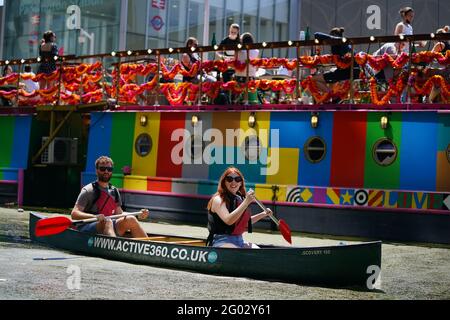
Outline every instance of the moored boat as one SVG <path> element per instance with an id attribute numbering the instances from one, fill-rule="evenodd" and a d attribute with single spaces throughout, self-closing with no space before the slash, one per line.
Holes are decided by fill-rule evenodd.
<path id="1" fill-rule="evenodd" d="M 68 229 L 61 233 L 44 237 L 37 237 L 35 233 L 35 227 L 38 220 L 46 217 L 36 213 L 30 213 L 29 231 L 31 240 L 47 245 L 80 254 L 122 261 L 224 276 L 243 277 L 265 280 L 314 285 L 347 287 L 356 286 L 372 289 L 372 284 L 379 275 L 381 268 L 381 241 L 331 246 L 311 247 L 288 247 L 265 245 L 260 245 L 261 249 L 241 249 L 206 247 L 203 239 L 165 235 L 150 235 L 146 238 L 141 239 L 121 238 L 112 238 L 107 236 L 86 234 L 73 229 Z"/>

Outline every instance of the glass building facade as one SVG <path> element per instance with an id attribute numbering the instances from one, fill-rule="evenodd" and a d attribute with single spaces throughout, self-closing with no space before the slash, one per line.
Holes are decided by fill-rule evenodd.
<path id="1" fill-rule="evenodd" d="M 5 0 L 5 10 L 3 48 L 3 59 L 30 58 L 38 56 L 38 46 L 44 32 L 49 29 L 56 33 L 58 46 L 64 54 L 84 55 L 110 52 L 116 50 L 175 47 L 183 47 L 188 37 L 196 37 L 200 44 L 211 44 L 214 35 L 218 44 L 227 34 L 229 24 L 238 23 L 241 27 L 241 32 L 251 32 L 257 42 L 268 41 L 281 41 L 295 38 L 298 33 L 298 0 L 121 0 Z M 265 56 L 274 54 L 268 50 Z"/>
<path id="2" fill-rule="evenodd" d="M 58 46 L 67 54 L 83 55 L 105 53 L 119 50 L 152 48 L 183 47 L 188 37 L 196 37 L 201 45 L 210 45 L 214 35 L 217 43 L 227 36 L 228 26 L 233 23 L 238 23 L 241 27 L 241 32 L 251 32 L 257 42 L 296 40 L 299 36 L 299 31 L 309 27 L 311 34 L 317 31 L 327 32 L 334 26 L 345 27 L 346 37 L 392 35 L 396 23 L 400 21 L 398 10 L 404 6 L 412 6 L 416 13 L 413 25 L 415 33 L 430 33 L 447 24 L 450 13 L 450 0 L 444 0 L 249 0 L 54 0 L 3 0 L 0 34 L 3 34 L 2 59 L 29 58 L 38 56 L 38 45 L 43 33 L 50 29 L 56 33 Z M 288 52 L 284 50 L 264 50 L 260 55 L 282 57 L 295 55 L 295 51 Z"/>

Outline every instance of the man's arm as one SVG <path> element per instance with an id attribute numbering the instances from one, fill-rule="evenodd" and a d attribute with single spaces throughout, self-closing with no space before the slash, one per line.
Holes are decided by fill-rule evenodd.
<path id="1" fill-rule="evenodd" d="M 96 215 L 83 212 L 84 208 L 80 206 L 77 204 L 76 203 L 73 209 L 72 208 L 71 216 L 73 220 L 81 220 L 85 219 L 94 218 L 96 217 Z"/>
<path id="2" fill-rule="evenodd" d="M 87 219 L 91 218 L 96 217 L 96 215 L 84 212 L 89 201 L 89 195 L 88 191 L 84 188 L 83 188 L 80 193 L 72 210 L 71 215 L 72 219 L 77 220 Z"/>

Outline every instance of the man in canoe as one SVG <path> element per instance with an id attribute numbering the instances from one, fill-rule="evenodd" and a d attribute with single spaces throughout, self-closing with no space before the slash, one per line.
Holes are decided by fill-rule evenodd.
<path id="1" fill-rule="evenodd" d="M 252 216 L 248 206 L 255 200 L 254 191 L 246 192 L 244 178 L 241 172 L 236 168 L 230 166 L 222 175 L 219 181 L 218 190 L 213 196 L 208 204 L 208 225 L 209 235 L 206 244 L 215 247 L 246 248 L 259 248 L 254 244 L 244 242 L 242 235 L 245 231 L 252 232 L 252 225 L 260 220 L 273 214 L 270 209 Z"/>
<path id="2" fill-rule="evenodd" d="M 78 227 L 79 231 L 95 234 L 102 234 L 110 236 L 123 236 L 126 232 L 130 232 L 133 238 L 142 238 L 147 236 L 142 227 L 134 216 L 128 216 L 112 221 L 109 216 L 123 213 L 121 206 L 121 198 L 118 189 L 111 185 L 109 182 L 112 176 L 113 168 L 113 162 L 111 158 L 105 156 L 101 156 L 96 160 L 95 164 L 97 180 L 83 187 L 77 199 L 71 214 L 73 220 L 81 220 L 96 217 L 98 221 L 85 224 Z M 149 213 L 147 209 L 142 209 L 138 219 L 146 219 Z"/>

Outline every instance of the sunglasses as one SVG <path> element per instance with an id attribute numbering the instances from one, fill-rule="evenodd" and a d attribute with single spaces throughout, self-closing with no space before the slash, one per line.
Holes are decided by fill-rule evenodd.
<path id="1" fill-rule="evenodd" d="M 227 176 L 226 175 L 225 180 L 230 183 L 234 180 L 236 182 L 241 182 L 243 181 L 242 177 L 238 176 L 235 177 L 231 176 Z"/>
<path id="2" fill-rule="evenodd" d="M 113 167 L 100 166 L 99 165 L 98 170 L 102 172 L 106 171 L 111 172 L 113 171 Z"/>

